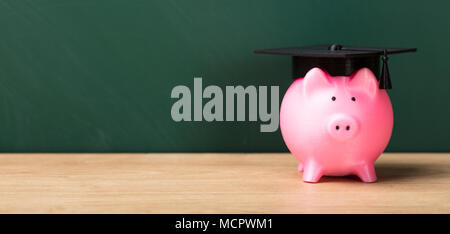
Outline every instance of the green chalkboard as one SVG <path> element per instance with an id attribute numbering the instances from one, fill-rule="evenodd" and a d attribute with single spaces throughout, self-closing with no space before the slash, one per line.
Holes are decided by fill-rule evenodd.
<path id="1" fill-rule="evenodd" d="M 280 97 L 291 84 L 290 57 L 252 54 L 254 49 L 304 45 L 338 43 L 348 45 L 405 47 L 418 47 L 418 53 L 392 56 L 389 63 L 394 89 L 389 91 L 395 110 L 395 127 L 388 151 L 450 151 L 450 79 L 448 74 L 450 43 L 450 1 L 342 1 L 212 0 L 1 0 L 0 5 L 0 152 L 191 152 L 219 151 L 238 152 L 266 152 L 286 150 L 279 130 L 272 133 L 259 133 L 260 122 L 208 122 L 204 121 L 176 122 L 171 119 L 171 107 L 176 100 L 170 98 L 172 87 L 183 85 L 193 88 L 194 77 L 203 77 L 203 85 L 216 85 L 222 88 L 232 85 L 280 86 Z"/>

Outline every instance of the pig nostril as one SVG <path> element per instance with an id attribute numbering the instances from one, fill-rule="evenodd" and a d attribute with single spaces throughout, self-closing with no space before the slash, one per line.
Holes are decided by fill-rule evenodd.
<path id="1" fill-rule="evenodd" d="M 336 125 L 336 130 L 339 130 L 339 125 Z"/>
<path id="2" fill-rule="evenodd" d="M 350 130 L 350 126 L 346 126 L 346 130 Z"/>

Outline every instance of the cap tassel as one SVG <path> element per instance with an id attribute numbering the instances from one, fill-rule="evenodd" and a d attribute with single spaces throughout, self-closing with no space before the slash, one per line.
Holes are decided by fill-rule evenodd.
<path id="1" fill-rule="evenodd" d="M 392 89 L 392 83 L 391 83 L 389 71 L 387 63 L 388 58 L 387 55 L 387 50 L 384 50 L 384 53 L 382 57 L 383 64 L 382 68 L 381 75 L 379 83 L 379 88 L 382 89 Z"/>

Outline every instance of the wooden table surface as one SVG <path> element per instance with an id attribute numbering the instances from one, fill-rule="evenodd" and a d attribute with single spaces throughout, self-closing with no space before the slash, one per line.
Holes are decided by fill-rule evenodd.
<path id="1" fill-rule="evenodd" d="M 384 154 L 376 163 L 378 183 L 364 184 L 354 177 L 325 177 L 317 184 L 304 183 L 296 170 L 296 160 L 289 154 L 209 154 L 0 154 L 0 213 L 356 213 L 450 213 L 450 154 Z"/>

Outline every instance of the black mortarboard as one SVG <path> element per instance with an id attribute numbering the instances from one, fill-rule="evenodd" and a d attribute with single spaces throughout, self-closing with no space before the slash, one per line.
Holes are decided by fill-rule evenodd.
<path id="1" fill-rule="evenodd" d="M 255 50 L 254 52 L 258 54 L 264 54 L 287 55 L 292 56 L 292 75 L 294 79 L 304 76 L 311 68 L 318 67 L 326 71 L 333 76 L 349 76 L 355 71 L 361 68 L 366 67 L 370 69 L 377 77 L 380 89 L 391 89 L 392 87 L 387 64 L 387 55 L 408 52 L 415 52 L 417 48 L 382 48 L 360 47 L 343 46 L 335 44 L 330 45 L 297 47 L 274 49 Z M 381 74 L 380 73 L 380 56 L 383 63 Z"/>

